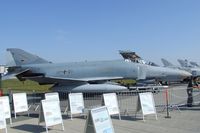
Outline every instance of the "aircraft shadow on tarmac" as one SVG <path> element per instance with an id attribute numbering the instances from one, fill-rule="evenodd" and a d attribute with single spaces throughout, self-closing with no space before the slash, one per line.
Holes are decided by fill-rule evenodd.
<path id="1" fill-rule="evenodd" d="M 46 131 L 45 127 L 41 126 L 43 125 L 37 125 L 25 124 L 23 125 L 12 127 L 14 129 L 24 131 L 33 133 L 44 132 Z M 51 130 L 50 128 L 49 130 Z"/>

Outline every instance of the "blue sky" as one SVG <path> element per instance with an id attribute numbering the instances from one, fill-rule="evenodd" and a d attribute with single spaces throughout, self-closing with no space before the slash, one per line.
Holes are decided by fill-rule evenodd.
<path id="1" fill-rule="evenodd" d="M 161 65 L 160 58 L 162 57 L 171 60 L 174 64 L 178 58 L 185 58 L 196 61 L 200 63 L 200 7 L 200 0 L 15 0 L 11 1 L 0 1 L 0 64 L 5 64 L 5 54 L 6 48 L 20 48 L 40 56 L 53 62 L 64 62 L 90 60 L 103 60 L 118 59 L 122 58 L 118 55 L 118 50 L 131 50 L 135 51 L 145 59 L 153 61 Z"/>

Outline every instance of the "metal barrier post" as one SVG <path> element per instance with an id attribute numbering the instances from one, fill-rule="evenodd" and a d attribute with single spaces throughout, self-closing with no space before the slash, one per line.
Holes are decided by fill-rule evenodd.
<path id="1" fill-rule="evenodd" d="M 167 112 L 167 116 L 164 118 L 171 118 L 170 114 L 169 113 L 169 100 L 168 93 L 168 89 L 167 87 L 165 94 L 166 92 L 166 104 Z"/>

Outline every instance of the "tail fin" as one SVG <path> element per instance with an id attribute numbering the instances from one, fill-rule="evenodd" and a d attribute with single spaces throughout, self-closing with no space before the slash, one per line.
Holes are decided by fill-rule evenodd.
<path id="1" fill-rule="evenodd" d="M 191 61 L 190 64 L 194 67 L 200 67 L 198 63 L 197 65 L 197 62 L 195 62 Z"/>
<path id="2" fill-rule="evenodd" d="M 6 65 L 10 67 L 14 66 L 18 66 L 32 64 L 36 64 L 49 63 L 48 61 L 37 56 L 29 53 L 23 50 L 15 48 L 9 48 L 8 50 L 7 48 L 8 57 Z"/>
<path id="3" fill-rule="evenodd" d="M 177 60 L 182 67 L 188 67 L 188 61 L 186 60 L 179 59 Z"/>
<path id="4" fill-rule="evenodd" d="M 164 66 L 167 67 L 174 67 L 174 65 L 165 59 L 162 58 L 161 60 Z"/>

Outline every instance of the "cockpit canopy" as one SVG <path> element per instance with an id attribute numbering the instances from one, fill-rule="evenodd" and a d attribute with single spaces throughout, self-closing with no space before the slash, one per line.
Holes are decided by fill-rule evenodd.
<path id="1" fill-rule="evenodd" d="M 119 52 L 124 59 L 125 61 L 138 63 L 143 64 L 149 65 L 152 66 L 158 66 L 158 65 L 152 62 L 143 60 L 143 59 L 134 52 L 130 51 L 124 51 L 120 50 Z"/>

